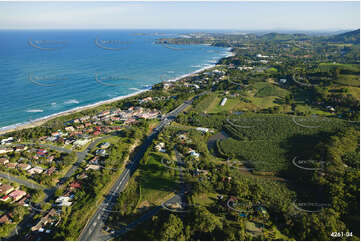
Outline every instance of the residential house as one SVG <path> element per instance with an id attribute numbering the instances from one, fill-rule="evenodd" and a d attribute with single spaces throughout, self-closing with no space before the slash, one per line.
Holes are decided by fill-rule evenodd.
<path id="1" fill-rule="evenodd" d="M 100 157 L 98 156 L 96 156 L 92 158 L 89 162 L 90 164 L 97 165 L 99 164 L 99 161 Z"/>
<path id="2" fill-rule="evenodd" d="M 226 96 L 225 98 L 223 98 L 220 105 L 223 106 L 226 104 L 227 100 Z"/>
<path id="3" fill-rule="evenodd" d="M 87 139 L 80 139 L 76 141 L 72 144 L 75 146 L 79 146 L 80 147 L 85 145 L 91 140 Z"/>
<path id="4" fill-rule="evenodd" d="M 40 167 L 35 167 L 33 168 L 32 168 L 29 170 L 28 171 L 29 174 L 36 174 L 34 173 L 41 174 L 44 170 L 44 169 Z"/>
<path id="5" fill-rule="evenodd" d="M 12 169 L 17 167 L 18 163 L 7 163 L 6 166 L 8 168 L 12 168 Z"/>
<path id="6" fill-rule="evenodd" d="M 102 149 L 106 149 L 110 147 L 110 143 L 106 142 L 104 143 L 102 143 L 100 147 Z"/>
<path id="7" fill-rule="evenodd" d="M 5 184 L 4 184 L 0 186 L 0 194 L 4 194 L 6 195 L 14 190 L 14 189 L 11 185 Z"/>
<path id="8" fill-rule="evenodd" d="M 81 183 L 78 181 L 73 181 L 73 182 L 69 184 L 69 187 L 73 189 L 77 189 L 81 188 Z"/>
<path id="9" fill-rule="evenodd" d="M 1 165 L 5 165 L 10 162 L 9 161 L 7 158 L 0 158 L 0 163 Z"/>
<path id="10" fill-rule="evenodd" d="M 3 202 L 10 200 L 10 197 L 7 195 L 3 196 L 1 199 L 0 197 L 0 201 L 4 201 Z"/>
<path id="11" fill-rule="evenodd" d="M 69 197 L 62 196 L 58 197 L 55 201 L 55 203 L 62 207 L 65 206 L 71 206 L 72 202 L 70 202 L 71 198 Z"/>
<path id="12" fill-rule="evenodd" d="M 56 210 L 53 207 L 45 216 L 41 218 L 39 222 L 34 226 L 30 229 L 33 231 L 37 231 L 41 229 L 43 229 L 41 228 L 49 223 L 55 222 L 58 218 L 58 214 Z"/>
<path id="13" fill-rule="evenodd" d="M 202 133 L 206 133 L 210 130 L 207 128 L 197 127 L 196 130 L 199 131 L 204 132 Z"/>
<path id="14" fill-rule="evenodd" d="M 25 171 L 30 169 L 31 167 L 31 165 L 25 163 L 21 163 L 17 165 L 17 169 L 18 168 L 22 170 L 26 170 Z"/>
<path id="15" fill-rule="evenodd" d="M 46 154 L 47 154 L 47 150 L 43 149 L 39 149 L 38 148 L 37 155 L 42 157 L 43 156 Z"/>
<path id="16" fill-rule="evenodd" d="M 157 151 L 165 153 L 167 151 L 163 148 L 165 148 L 165 143 L 163 142 L 160 143 L 155 146 L 155 148 Z"/>
<path id="17" fill-rule="evenodd" d="M 107 155 L 106 150 L 102 149 L 98 149 L 97 151 L 96 149 L 96 155 L 104 156 Z"/>
<path id="18" fill-rule="evenodd" d="M 69 127 L 65 127 L 65 130 L 69 132 L 71 132 L 75 131 L 74 127 L 72 126 L 67 126 Z"/>
<path id="19" fill-rule="evenodd" d="M 53 167 L 49 168 L 46 172 L 46 174 L 50 176 L 51 175 L 56 171 L 56 167 Z"/>
<path id="20" fill-rule="evenodd" d="M 195 151 L 191 149 L 188 153 L 191 154 L 189 155 L 197 159 L 199 158 L 200 154 Z"/>
<path id="21" fill-rule="evenodd" d="M 13 137 L 9 137 L 5 139 L 2 139 L 1 141 L 1 145 L 5 145 L 10 144 L 14 141 L 14 138 Z"/>
<path id="22" fill-rule="evenodd" d="M 99 170 L 100 168 L 100 166 L 98 165 L 87 165 L 85 171 L 86 169 L 86 171 L 90 169 L 91 170 Z"/>
<path id="23" fill-rule="evenodd" d="M 7 195 L 15 201 L 18 201 L 19 200 L 26 195 L 26 192 L 21 190 L 16 190 L 12 192 L 9 195 Z"/>
<path id="24" fill-rule="evenodd" d="M 24 145 L 18 145 L 20 146 L 16 146 L 15 151 L 15 152 L 19 152 L 24 151 L 28 149 L 28 147 Z"/>
<path id="25" fill-rule="evenodd" d="M 11 220 L 11 215 L 9 214 L 5 214 L 1 216 L 0 219 L 0 224 L 3 224 L 11 222 L 9 223 L 13 222 Z"/>
<path id="26" fill-rule="evenodd" d="M 13 148 L 6 147 L 2 147 L 1 149 L 0 147 L 0 154 L 5 154 L 11 152 L 13 152 Z"/>
<path id="27" fill-rule="evenodd" d="M 25 203 L 28 198 L 27 196 L 26 196 L 22 198 L 16 203 L 21 206 L 23 206 L 27 204 Z"/>

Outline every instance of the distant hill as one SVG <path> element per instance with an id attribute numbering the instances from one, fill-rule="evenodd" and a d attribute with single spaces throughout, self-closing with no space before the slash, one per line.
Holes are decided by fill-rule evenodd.
<path id="1" fill-rule="evenodd" d="M 271 32 L 273 33 L 268 33 L 261 36 L 262 39 L 267 40 L 281 41 L 296 40 L 303 40 L 311 38 L 305 34 L 291 34 L 277 33 Z"/>
<path id="2" fill-rule="evenodd" d="M 328 38 L 328 41 L 335 42 L 346 43 L 359 44 L 360 42 L 360 29 L 359 29 L 352 31 L 341 34 L 335 35 L 331 37 Z"/>

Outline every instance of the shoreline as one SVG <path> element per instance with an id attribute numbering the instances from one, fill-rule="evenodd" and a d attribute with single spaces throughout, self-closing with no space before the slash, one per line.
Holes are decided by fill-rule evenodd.
<path id="1" fill-rule="evenodd" d="M 127 95 L 121 96 L 116 97 L 111 99 L 101 101 L 91 104 L 79 107 L 53 114 L 30 121 L 11 125 L 8 126 L 0 127 L 0 135 L 5 135 L 5 134 L 24 129 L 32 128 L 40 126 L 50 120 L 63 116 L 76 113 L 103 105 L 108 104 L 139 95 L 152 89 L 150 86 L 149 88 L 138 91 Z M 215 68 L 216 64 L 220 59 L 230 57 L 235 55 L 231 50 L 227 50 L 228 54 L 225 56 L 218 59 L 216 63 L 207 65 L 195 71 L 183 75 L 175 78 L 164 81 L 160 81 L 159 83 L 166 82 L 174 82 L 179 81 L 185 78 L 204 71 L 208 69 Z"/>

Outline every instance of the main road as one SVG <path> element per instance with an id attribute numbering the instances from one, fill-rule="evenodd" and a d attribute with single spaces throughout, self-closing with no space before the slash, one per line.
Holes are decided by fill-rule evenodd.
<path id="1" fill-rule="evenodd" d="M 107 218 L 110 211 L 111 212 L 114 203 L 119 194 L 125 189 L 126 185 L 130 178 L 137 168 L 138 165 L 148 147 L 151 145 L 153 140 L 157 137 L 162 128 L 172 122 L 182 111 L 192 104 L 194 98 L 190 101 L 186 101 L 179 106 L 175 109 L 163 117 L 160 123 L 153 131 L 145 140 L 136 152 L 134 156 L 131 161 L 127 164 L 126 168 L 117 180 L 104 200 L 97 208 L 96 212 L 90 219 L 79 236 L 79 240 L 84 241 L 89 241 L 102 240 L 103 236 L 102 233 L 102 229 L 104 226 L 104 222 Z"/>

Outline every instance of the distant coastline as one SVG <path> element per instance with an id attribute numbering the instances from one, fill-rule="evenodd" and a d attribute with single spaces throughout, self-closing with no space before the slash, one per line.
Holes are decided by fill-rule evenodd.
<path id="1" fill-rule="evenodd" d="M 147 91 L 151 90 L 151 87 L 126 95 L 120 96 L 110 99 L 101 101 L 91 104 L 79 107 L 53 114 L 30 121 L 22 123 L 15 124 L 3 127 L 0 127 L 0 135 L 3 135 L 12 132 L 24 129 L 40 126 L 48 121 L 59 117 L 64 116 L 97 107 L 105 104 L 109 104 L 115 102 L 132 97 L 136 96 Z M 173 82 L 181 80 L 187 77 L 204 71 L 212 68 L 216 66 L 216 64 L 210 64 L 190 73 L 180 76 L 176 78 L 167 80 L 162 82 Z M 220 57 L 217 61 L 223 58 L 227 58 L 235 55 L 229 48 L 229 53 L 224 57 Z"/>

